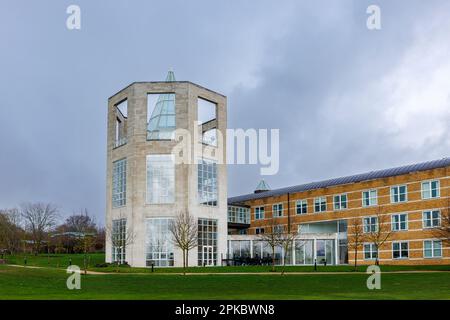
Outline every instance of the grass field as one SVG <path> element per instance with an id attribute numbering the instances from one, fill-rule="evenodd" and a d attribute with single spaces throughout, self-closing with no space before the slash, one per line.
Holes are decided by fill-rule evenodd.
<path id="1" fill-rule="evenodd" d="M 84 256 L 81 254 L 59 254 L 55 255 L 38 255 L 40 256 L 28 255 L 6 256 L 8 264 L 24 265 L 25 256 L 27 260 L 27 266 L 34 266 L 66 269 L 70 261 L 73 265 L 77 265 L 82 269 L 84 264 Z M 271 272 L 271 266 L 235 266 L 231 267 L 191 267 L 185 270 L 190 273 L 206 273 L 255 272 Z M 140 268 L 120 267 L 119 269 L 114 266 L 96 268 L 95 265 L 105 261 L 104 254 L 90 254 L 88 261 L 88 269 L 92 271 L 102 272 L 139 273 L 152 273 L 151 268 Z M 380 266 L 381 271 L 450 271 L 450 265 L 422 266 L 387 266 Z M 353 266 L 329 266 L 325 267 L 319 264 L 318 271 L 323 272 L 350 272 L 354 271 Z M 285 272 L 314 272 L 314 266 L 285 266 Z M 179 273 L 184 272 L 182 268 L 172 268 L 154 268 L 154 273 Z M 356 271 L 365 272 L 368 266 L 360 266 Z M 281 272 L 282 266 L 277 266 L 276 270 Z"/>
<path id="2" fill-rule="evenodd" d="M 121 267 L 118 274 L 115 267 L 95 268 L 95 264 L 104 262 L 104 254 L 91 254 L 89 260 L 89 270 L 105 273 L 82 275 L 81 290 L 67 290 L 66 283 L 68 275 L 65 271 L 70 261 L 75 265 L 83 266 L 84 255 L 53 255 L 27 256 L 27 268 L 4 265 L 0 265 L 0 299 L 184 299 L 358 299 L 450 299 L 450 272 L 424 272 L 428 271 L 450 271 L 450 266 L 381 266 L 382 271 L 425 271 L 416 273 L 381 273 L 381 290 L 368 290 L 366 286 L 367 275 L 363 273 L 354 273 L 352 266 L 319 266 L 318 271 L 330 272 L 329 274 L 315 273 L 312 266 L 298 266 L 286 267 L 287 274 L 255 274 L 270 271 L 271 266 L 213 267 L 188 268 L 188 272 L 196 274 L 184 276 L 176 273 L 182 272 L 181 268 L 156 268 L 153 274 L 149 268 L 137 268 Z M 24 265 L 24 256 L 8 256 L 7 260 L 9 264 Z M 309 272 L 306 274 L 289 274 L 289 272 Z M 367 267 L 360 267 L 358 271 L 364 272 Z M 254 274 L 229 274 L 246 272 Z M 206 272 L 218 274 L 201 275 Z M 337 275 L 331 272 L 345 272 Z"/>
<path id="3" fill-rule="evenodd" d="M 82 275 L 81 282 L 81 290 L 67 290 L 66 285 L 67 274 L 62 270 L 48 268 L 40 269 L 0 266 L 0 299 L 163 299 L 324 299 L 450 299 L 450 273 L 420 273 L 382 274 L 381 282 L 382 290 L 367 290 L 366 285 L 367 275 L 350 273 L 344 274 L 311 274 L 301 275 L 287 274 L 283 276 L 279 274 L 267 275 L 231 275 L 227 274 L 205 275 L 148 274 L 144 275 L 130 274 Z"/>

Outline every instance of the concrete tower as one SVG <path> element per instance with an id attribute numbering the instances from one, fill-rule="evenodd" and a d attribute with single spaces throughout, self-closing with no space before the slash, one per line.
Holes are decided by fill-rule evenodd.
<path id="1" fill-rule="evenodd" d="M 169 72 L 165 82 L 135 82 L 108 99 L 108 132 L 107 147 L 106 262 L 127 262 L 132 266 L 138 267 L 151 266 L 182 266 L 182 253 L 172 243 L 168 229 L 170 221 L 180 212 L 187 211 L 196 219 L 199 231 L 198 246 L 189 252 L 189 265 L 220 265 L 227 252 L 227 195 L 226 150 L 225 144 L 227 120 L 226 97 L 188 81 L 176 81 L 173 72 Z"/>

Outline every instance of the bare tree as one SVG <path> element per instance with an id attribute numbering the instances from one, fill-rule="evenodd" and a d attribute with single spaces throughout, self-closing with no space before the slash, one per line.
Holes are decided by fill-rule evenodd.
<path id="1" fill-rule="evenodd" d="M 87 273 L 88 263 L 88 256 L 94 243 L 95 237 L 97 230 L 96 225 L 93 218 L 89 214 L 87 209 L 83 209 L 80 213 L 75 213 L 68 217 L 64 223 L 63 228 L 67 232 L 77 232 L 76 239 L 78 244 L 79 250 L 80 248 L 84 255 L 83 261 L 84 263 L 84 270 L 85 274 Z"/>
<path id="2" fill-rule="evenodd" d="M 258 234 L 258 238 L 265 243 L 271 248 L 272 254 L 272 270 L 274 273 L 275 269 L 275 250 L 280 244 L 280 240 L 282 237 L 283 231 L 280 225 L 277 225 L 277 222 L 275 218 L 273 218 L 269 220 L 270 222 L 269 227 L 264 228 L 264 233 Z"/>
<path id="3" fill-rule="evenodd" d="M 50 231 L 56 224 L 58 216 L 58 209 L 53 204 L 47 203 L 25 203 L 20 206 L 20 213 L 24 221 L 25 226 L 26 230 L 30 233 L 31 239 L 33 242 L 33 249 L 36 256 L 40 251 L 43 240 L 45 239 L 46 233 Z"/>
<path id="4" fill-rule="evenodd" d="M 65 231 L 83 233 L 96 233 L 96 224 L 93 217 L 90 216 L 87 209 L 85 209 L 80 212 L 73 214 L 66 219 L 64 225 Z"/>
<path id="5" fill-rule="evenodd" d="M 364 241 L 364 236 L 362 222 L 362 218 L 355 218 L 350 221 L 349 230 L 349 234 L 351 234 L 351 238 L 350 236 L 349 239 L 348 245 L 350 249 L 354 251 L 354 269 L 356 272 L 357 268 L 357 260 L 358 250 L 361 246 Z"/>
<path id="6" fill-rule="evenodd" d="M 190 215 L 189 211 L 182 211 L 170 222 L 169 226 L 169 230 L 172 236 L 172 241 L 176 247 L 182 250 L 183 258 L 183 273 L 185 274 L 186 267 L 188 266 L 188 258 L 189 250 L 192 249 L 198 245 L 198 224 L 194 217 Z"/>
<path id="7" fill-rule="evenodd" d="M 450 197 L 447 197 L 447 201 L 446 208 L 443 209 L 441 213 L 441 222 L 440 226 L 438 226 L 432 229 L 432 232 L 435 237 L 443 240 L 443 243 L 450 244 Z"/>
<path id="8" fill-rule="evenodd" d="M 379 266 L 379 251 L 382 246 L 390 239 L 392 232 L 388 215 L 384 214 L 384 208 L 380 206 L 375 214 L 376 221 L 375 225 L 368 230 L 363 230 L 366 234 L 366 239 L 370 242 L 374 244 L 376 252 L 375 264 Z"/>
<path id="9" fill-rule="evenodd" d="M 20 249 L 20 244 L 23 233 L 21 226 L 20 215 L 18 209 L 8 209 L 4 210 L 0 210 L 0 247 L 2 246 L 12 254 L 13 254 Z"/>
<path id="10" fill-rule="evenodd" d="M 121 257 L 114 261 L 117 267 L 116 271 L 119 272 L 119 265 L 125 263 L 124 255 L 125 257 L 127 251 L 127 247 L 134 243 L 135 239 L 135 234 L 132 228 L 128 226 L 127 219 L 120 215 L 117 219 L 113 219 L 105 228 L 105 237 L 110 241 L 113 251 Z"/>
<path id="11" fill-rule="evenodd" d="M 278 239 L 278 244 L 283 250 L 283 265 L 281 274 L 283 275 L 285 271 L 286 259 L 287 261 L 288 253 L 291 252 L 292 254 L 292 249 L 295 241 L 298 235 L 297 231 L 295 230 L 290 230 L 285 231 L 283 227 L 283 230 L 279 236 Z M 300 242 L 303 240 L 299 240 Z"/>

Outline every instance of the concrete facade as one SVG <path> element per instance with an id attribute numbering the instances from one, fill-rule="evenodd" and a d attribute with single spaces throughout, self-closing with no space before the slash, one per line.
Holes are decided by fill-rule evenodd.
<path id="1" fill-rule="evenodd" d="M 134 240 L 126 247 L 126 262 L 135 267 L 146 267 L 146 218 L 173 217 L 185 209 L 196 218 L 217 219 L 217 259 L 216 264 L 220 265 L 220 258 L 227 253 L 227 170 L 223 160 L 226 154 L 225 143 L 216 147 L 204 145 L 196 137 L 199 129 L 196 123 L 198 98 L 205 99 L 216 104 L 216 127 L 226 142 L 227 112 L 227 97 L 190 82 L 179 81 L 168 82 L 135 82 L 111 97 L 108 102 L 107 183 L 106 226 L 110 226 L 114 219 L 126 218 L 128 231 L 133 232 Z M 175 165 L 175 202 L 167 204 L 148 204 L 146 200 L 147 182 L 146 156 L 153 154 L 173 154 L 177 158 L 181 156 L 187 157 L 188 149 L 180 150 L 180 143 L 191 149 L 190 159 L 184 163 Z M 191 135 L 180 137 L 177 132 L 174 140 L 147 141 L 147 95 L 153 93 L 175 93 L 176 129 L 183 129 Z M 201 150 L 204 157 L 218 161 L 217 170 L 218 198 L 217 206 L 207 206 L 200 204 L 197 195 L 197 165 L 195 160 L 198 155 L 193 150 Z M 126 204 L 115 209 L 112 204 L 113 161 L 127 158 L 126 187 Z M 115 142 L 116 105 L 126 99 L 128 104 L 127 121 L 127 143 L 117 147 Z M 107 235 L 106 248 L 106 262 L 112 262 L 112 241 Z M 174 266 L 182 266 L 182 258 L 181 251 L 174 247 Z M 189 252 L 189 265 L 197 266 L 197 247 Z"/>

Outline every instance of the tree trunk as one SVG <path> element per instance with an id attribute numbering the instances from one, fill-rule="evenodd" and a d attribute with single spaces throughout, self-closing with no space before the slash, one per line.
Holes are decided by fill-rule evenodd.
<path id="1" fill-rule="evenodd" d="M 272 249 L 272 271 L 275 272 L 275 246 L 273 246 Z"/>
<path id="2" fill-rule="evenodd" d="M 183 249 L 183 275 L 187 274 L 186 273 L 186 263 L 187 265 L 186 258 L 187 258 L 186 251 L 187 250 Z"/>
<path id="3" fill-rule="evenodd" d="M 354 271 L 358 270 L 357 269 L 357 256 L 358 252 L 357 248 L 355 248 L 355 252 L 354 265 Z"/>
<path id="4" fill-rule="evenodd" d="M 188 267 L 189 255 L 188 257 L 189 249 L 187 249 L 186 252 L 186 267 Z"/>

